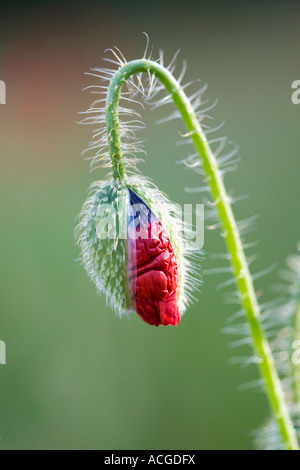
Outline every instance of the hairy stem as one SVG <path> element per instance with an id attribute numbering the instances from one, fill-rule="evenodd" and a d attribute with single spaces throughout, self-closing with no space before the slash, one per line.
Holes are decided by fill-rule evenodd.
<path id="1" fill-rule="evenodd" d="M 265 384 L 267 395 L 281 435 L 284 448 L 292 450 L 298 449 L 298 444 L 295 432 L 285 399 L 281 382 L 277 373 L 269 344 L 264 334 L 260 319 L 260 311 L 256 295 L 235 219 L 233 213 L 229 197 L 225 188 L 220 169 L 190 102 L 179 83 L 166 68 L 153 61 L 141 59 L 128 62 L 121 66 L 112 79 L 108 89 L 106 108 L 106 120 L 108 136 L 110 144 L 110 153 L 114 170 L 113 174 L 116 179 L 124 179 L 125 173 L 119 131 L 119 122 L 118 109 L 121 91 L 123 84 L 131 75 L 141 73 L 153 74 L 165 87 L 179 111 L 200 158 L 206 175 L 206 180 L 210 187 L 212 197 L 222 225 L 224 239 L 225 239 L 242 304 L 251 332 L 255 353 L 259 359 L 258 364 L 260 372 Z"/>

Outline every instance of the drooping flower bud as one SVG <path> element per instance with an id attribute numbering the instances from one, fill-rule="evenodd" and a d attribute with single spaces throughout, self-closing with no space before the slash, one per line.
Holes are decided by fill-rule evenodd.
<path id="1" fill-rule="evenodd" d="M 191 245 L 184 239 L 182 231 L 182 221 L 178 214 L 177 207 L 147 179 L 134 175 L 123 181 L 115 180 L 97 182 L 93 184 L 91 194 L 83 208 L 77 231 L 82 258 L 86 271 L 95 284 L 98 292 L 106 294 L 107 303 L 120 315 L 134 311 L 147 323 L 154 325 L 177 325 L 185 309 L 189 299 L 188 292 L 191 285 L 188 271 L 190 264 L 186 257 L 192 250 Z"/>

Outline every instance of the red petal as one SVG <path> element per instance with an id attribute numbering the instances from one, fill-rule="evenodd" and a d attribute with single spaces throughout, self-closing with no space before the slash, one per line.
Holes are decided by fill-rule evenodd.
<path id="1" fill-rule="evenodd" d="M 130 254 L 129 273 L 131 281 L 133 299 L 137 313 L 146 322 L 154 326 L 165 325 L 177 325 L 180 319 L 177 300 L 178 275 L 176 258 L 169 238 L 161 223 L 151 213 L 151 221 L 147 220 L 148 226 L 148 238 L 137 238 L 130 241 Z M 146 206 L 149 211 L 151 210 Z"/>

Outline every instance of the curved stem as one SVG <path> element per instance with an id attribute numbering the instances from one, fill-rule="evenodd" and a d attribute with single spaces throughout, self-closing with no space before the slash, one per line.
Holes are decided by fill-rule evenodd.
<path id="1" fill-rule="evenodd" d="M 123 179 L 125 174 L 119 131 L 118 105 L 123 84 L 131 75 L 142 72 L 153 74 L 165 87 L 170 94 L 183 120 L 201 160 L 211 192 L 222 226 L 224 238 L 226 242 L 228 251 L 231 256 L 231 263 L 245 314 L 250 327 L 255 353 L 259 359 L 259 369 L 265 384 L 266 392 L 282 438 L 284 448 L 292 450 L 298 449 L 298 444 L 295 432 L 285 399 L 281 382 L 277 373 L 269 344 L 264 334 L 260 319 L 260 311 L 251 276 L 230 202 L 217 161 L 208 143 L 190 102 L 179 83 L 167 69 L 155 62 L 144 59 L 132 61 L 121 66 L 112 79 L 108 89 L 106 108 L 106 122 L 110 145 L 110 155 L 112 159 L 114 170 L 113 174 L 116 179 Z"/>

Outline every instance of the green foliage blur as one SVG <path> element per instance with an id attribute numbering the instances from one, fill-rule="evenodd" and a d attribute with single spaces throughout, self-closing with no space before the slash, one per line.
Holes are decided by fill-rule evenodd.
<path id="1" fill-rule="evenodd" d="M 223 2 L 207 7 L 205 2 L 146 4 L 114 1 L 109 4 L 85 2 L 42 2 L 5 10 L 0 46 L 0 79 L 6 81 L 7 105 L 0 105 L 1 202 L 0 339 L 6 342 L 8 364 L 0 366 L 0 449 L 247 449 L 253 447 L 252 434 L 270 414 L 264 394 L 238 390 L 241 386 L 258 378 L 257 369 L 230 365 L 230 358 L 252 354 L 248 348 L 231 349 L 230 344 L 235 338 L 221 333 L 227 319 L 240 308 L 227 302 L 225 292 L 217 288 L 225 275 L 203 275 L 204 282 L 197 302 L 188 310 L 177 328 L 155 328 L 147 325 L 134 315 L 119 320 L 106 306 L 104 297 L 98 297 L 78 260 L 79 254 L 73 238 L 75 219 L 86 197 L 86 189 L 93 180 L 105 178 L 104 169 L 89 173 L 89 164 L 80 155 L 91 136 L 91 127 L 77 126 L 78 112 L 88 107 L 94 97 L 80 89 L 97 81 L 83 74 L 91 67 L 103 65 L 104 49 L 117 45 L 129 60 L 142 56 L 146 44 L 142 31 L 149 32 L 155 58 L 162 47 L 168 60 L 179 47 L 178 73 L 185 58 L 188 63 L 186 81 L 199 77 L 209 85 L 207 98 L 220 100 L 213 112 L 215 126 L 225 119 L 226 123 L 218 135 L 226 135 L 239 145 L 241 161 L 236 171 L 226 177 L 226 186 L 237 195 L 250 195 L 235 208 L 238 219 L 258 214 L 257 231 L 248 235 L 248 241 L 260 241 L 254 252 L 260 254 L 252 270 L 257 272 L 275 263 L 282 269 L 286 255 L 293 253 L 300 238 L 299 200 L 300 142 L 299 124 L 300 108 L 291 103 L 291 82 L 300 78 L 299 57 L 299 8 L 290 3 Z M 172 111 L 171 107 L 155 111 L 145 110 L 143 117 L 149 128 L 142 133 L 148 154 L 140 169 L 174 200 L 182 204 L 201 202 L 201 194 L 184 192 L 184 188 L 203 185 L 198 175 L 175 163 L 191 150 L 175 145 L 184 129 L 178 121 L 156 126 L 154 121 Z M 202 271 L 217 265 L 210 255 L 224 252 L 223 240 L 218 233 L 206 230 Z M 263 302 L 273 297 L 272 284 L 278 282 L 275 270 L 256 283 Z"/>

